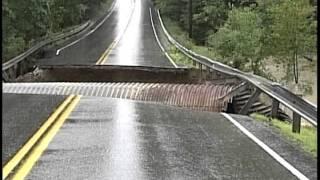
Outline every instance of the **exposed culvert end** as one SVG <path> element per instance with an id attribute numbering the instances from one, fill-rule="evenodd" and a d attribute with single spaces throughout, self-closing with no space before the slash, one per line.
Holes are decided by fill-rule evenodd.
<path id="1" fill-rule="evenodd" d="M 235 88 L 235 85 L 200 84 L 180 84 L 158 83 L 3 83 L 3 93 L 13 93 L 36 94 L 44 94 L 67 95 L 74 94 L 88 96 L 95 96 L 117 98 L 128 99 L 140 101 L 147 101 L 169 105 L 187 108 L 195 110 L 199 110 L 219 112 L 228 112 L 228 102 L 231 100 L 219 98 L 227 94 Z"/>

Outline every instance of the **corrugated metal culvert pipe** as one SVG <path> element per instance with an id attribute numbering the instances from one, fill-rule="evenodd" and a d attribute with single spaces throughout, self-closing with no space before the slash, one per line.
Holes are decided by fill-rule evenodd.
<path id="1" fill-rule="evenodd" d="M 51 94 L 64 95 L 75 94 L 89 96 L 96 96 L 118 98 L 142 101 L 149 101 L 169 105 L 188 108 L 196 110 L 200 110 L 220 112 L 226 110 L 227 104 L 230 99 L 226 98 L 222 98 L 234 89 L 237 86 L 233 84 L 228 85 L 206 84 L 179 84 L 157 83 L 3 83 L 3 93 L 18 93 L 41 94 Z"/>

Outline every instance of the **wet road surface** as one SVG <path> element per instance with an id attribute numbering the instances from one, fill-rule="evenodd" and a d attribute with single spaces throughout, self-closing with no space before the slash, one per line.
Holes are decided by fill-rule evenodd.
<path id="1" fill-rule="evenodd" d="M 49 116 L 55 109 L 65 98 L 65 96 L 45 95 L 14 94 L 2 94 L 2 104 L 3 102 L 2 111 L 2 166 L 9 160 L 12 155 L 16 153 L 19 148 L 28 140 Z"/>
<path id="2" fill-rule="evenodd" d="M 294 176 L 234 126 L 219 113 L 200 112 L 160 105 L 141 103 L 135 101 L 105 98 L 82 97 L 81 100 L 30 173 L 27 179 L 158 179 L 296 179 Z"/>
<path id="3" fill-rule="evenodd" d="M 85 64 L 96 64 L 99 60 L 99 64 L 129 65 L 138 66 L 151 66 L 174 67 L 162 52 L 156 41 L 153 31 L 150 18 L 149 9 L 151 6 L 150 0 L 117 0 L 114 10 L 108 19 L 94 32 L 77 43 L 60 51 L 59 55 L 52 54 L 47 58 L 39 60 L 39 64 L 44 65 Z M 56 50 L 63 47 L 65 44 L 60 47 L 56 47 Z"/>
<path id="4" fill-rule="evenodd" d="M 116 35 L 117 17 L 119 13 L 117 10 L 116 6 L 113 12 L 105 22 L 93 33 L 88 36 L 77 43 L 60 51 L 59 55 L 56 55 L 56 50 L 65 47 L 66 43 L 61 46 L 58 46 L 53 49 L 54 53 L 50 53 L 50 56 L 44 59 L 40 59 L 37 63 L 41 65 L 55 65 L 78 64 L 95 64 L 103 53 L 109 46 L 115 38 Z"/>
<path id="5" fill-rule="evenodd" d="M 130 22 L 127 27 L 118 44 L 111 51 L 109 56 L 104 64 L 123 65 L 129 65 L 133 66 L 137 65 L 146 66 L 175 67 L 171 63 L 165 56 L 157 43 L 153 30 L 149 10 L 152 6 L 149 0 L 135 0 L 134 5 L 134 10 L 131 16 Z M 120 16 L 118 19 L 121 20 L 123 17 Z"/>
<path id="6" fill-rule="evenodd" d="M 239 122 L 243 126 L 266 144 L 275 151 L 282 157 L 296 168 L 311 180 L 317 180 L 317 159 L 302 149 L 302 147 L 288 139 L 288 138 L 275 127 L 271 127 L 267 122 L 257 121 L 247 116 L 239 115 L 232 114 L 231 116 Z"/>

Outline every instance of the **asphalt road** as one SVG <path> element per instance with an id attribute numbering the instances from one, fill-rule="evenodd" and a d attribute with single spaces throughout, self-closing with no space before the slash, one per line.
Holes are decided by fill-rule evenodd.
<path id="1" fill-rule="evenodd" d="M 268 123 L 260 121 L 256 121 L 248 116 L 238 115 L 232 114 L 231 116 L 244 127 L 258 138 L 262 140 L 267 145 L 278 153 L 281 157 L 285 159 L 296 168 L 311 180 L 315 180 L 319 178 L 317 178 L 317 158 L 313 157 L 308 153 L 300 146 L 293 142 L 285 135 L 281 132 L 275 127 L 271 127 Z"/>
<path id="2" fill-rule="evenodd" d="M 72 65 L 96 64 L 100 58 L 104 59 L 102 64 L 124 65 L 143 66 L 151 66 L 174 67 L 162 52 L 158 45 L 152 28 L 149 11 L 151 4 L 149 0 L 117 0 L 114 10 L 107 20 L 94 32 L 77 43 L 60 51 L 59 55 L 52 53 L 47 57 L 38 61 L 39 64 L 44 65 L 57 65 L 74 64 Z M 66 44 L 64 44 L 51 50 L 54 52 L 59 49 L 65 47 Z M 102 58 L 103 54 L 108 55 Z"/>
<path id="3" fill-rule="evenodd" d="M 139 66 L 150 66 L 171 67 L 175 67 L 171 63 L 165 56 L 158 45 L 154 34 L 149 10 L 152 6 L 149 0 L 135 0 L 134 4 L 134 9 L 132 14 L 130 18 L 130 22 L 126 28 L 125 32 L 121 36 L 121 38 L 117 45 L 112 49 L 110 55 L 104 64 L 109 64 Z M 122 16 L 118 19 L 121 21 Z"/>
<path id="4" fill-rule="evenodd" d="M 65 96 L 45 95 L 14 94 L 2 94 L 2 134 L 2 166 L 18 151 L 22 146 L 48 118 L 49 116 L 55 109 L 65 98 Z"/>
<path id="5" fill-rule="evenodd" d="M 199 112 L 159 105 L 135 102 L 134 101 L 106 98 L 82 97 L 82 99 L 32 170 L 26 179 L 296 179 L 293 175 L 270 156 L 221 115 L 217 113 Z"/>
<path id="6" fill-rule="evenodd" d="M 52 49 L 53 53 L 50 53 L 50 56 L 44 59 L 40 59 L 37 63 L 41 65 L 52 65 L 81 64 L 95 64 L 106 49 L 107 49 L 114 39 L 116 35 L 117 17 L 119 12 L 116 8 L 109 17 L 96 31 L 72 46 L 68 47 L 61 51 L 57 57 L 56 50 L 63 48 L 66 44 L 61 45 L 63 46 L 58 46 Z"/>

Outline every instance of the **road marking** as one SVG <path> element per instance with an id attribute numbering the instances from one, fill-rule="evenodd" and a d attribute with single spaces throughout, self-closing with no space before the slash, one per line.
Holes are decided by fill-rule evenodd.
<path id="1" fill-rule="evenodd" d="M 5 179 L 17 166 L 23 159 L 26 155 L 30 153 L 26 158 L 22 165 L 18 169 L 14 175 L 13 179 L 24 179 L 35 163 L 39 158 L 48 145 L 60 128 L 75 106 L 80 100 L 80 96 L 70 95 L 57 109 L 27 142 L 14 156 L 3 168 L 3 179 Z"/>
<path id="2" fill-rule="evenodd" d="M 278 154 L 265 144 L 251 133 L 239 123 L 235 120 L 229 115 L 225 113 L 220 113 L 238 128 L 247 136 L 253 141 L 257 144 L 264 150 L 272 157 L 283 166 L 299 179 L 306 180 L 308 180 L 308 178 L 298 170 L 290 164 Z"/>
<path id="3" fill-rule="evenodd" d="M 110 16 L 114 11 L 115 5 L 117 1 L 114 1 L 109 10 L 110 11 L 107 15 L 96 27 L 86 34 L 80 38 L 76 40 L 73 42 L 72 42 L 61 48 L 56 51 L 56 55 L 59 55 L 61 51 L 79 42 L 83 39 L 85 38 L 97 30 Z"/>
<path id="4" fill-rule="evenodd" d="M 124 28 L 122 32 L 120 32 L 118 36 L 116 38 L 106 50 L 99 59 L 96 63 L 96 65 L 101 65 L 105 63 L 109 56 L 112 50 L 119 42 L 122 38 L 128 27 L 131 21 L 133 12 L 134 12 L 135 8 L 135 4 L 134 4 L 129 18 L 125 28 Z M 134 1 L 133 3 L 135 3 Z"/>
<path id="5" fill-rule="evenodd" d="M 179 68 L 178 67 L 176 64 L 165 50 L 160 42 L 159 38 L 158 37 L 155 29 L 153 20 L 151 10 L 151 8 L 149 8 L 150 16 L 151 23 L 155 37 L 158 44 L 160 48 L 165 55 L 173 65 L 175 68 Z"/>
<path id="6" fill-rule="evenodd" d="M 96 63 L 96 65 L 99 65 L 104 64 L 111 52 L 111 51 L 116 45 L 116 44 L 120 41 L 116 40 L 111 43 L 111 44 L 102 55 Z"/>
<path id="7" fill-rule="evenodd" d="M 8 175 L 16 166 L 27 153 L 38 140 L 41 136 L 48 128 L 54 121 L 56 118 L 62 111 L 71 100 L 72 100 L 73 96 L 69 96 L 57 109 L 49 118 L 39 129 L 27 142 L 15 155 L 3 168 L 3 179 L 7 177 Z"/>

